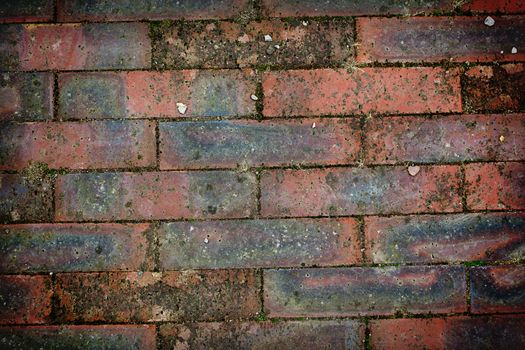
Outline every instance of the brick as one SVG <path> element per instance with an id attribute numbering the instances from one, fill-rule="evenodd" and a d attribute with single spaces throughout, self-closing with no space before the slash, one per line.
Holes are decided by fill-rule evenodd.
<path id="1" fill-rule="evenodd" d="M 19 174 L 0 174 L 0 222 L 35 221 L 50 221 L 52 217 L 53 200 L 52 193 L 52 181 L 50 177 L 45 174 L 42 176 L 35 172 L 33 176 L 30 172 L 27 176 Z"/>
<path id="2" fill-rule="evenodd" d="M 156 172 L 134 173 L 88 173 L 63 175 L 57 178 L 56 189 L 56 219 L 60 221 L 95 220 L 107 221 L 120 220 L 146 220 L 186 218 L 239 218 L 251 216 L 256 211 L 256 179 L 252 173 L 238 173 L 226 171 L 215 171 L 213 172 Z"/>
<path id="3" fill-rule="evenodd" d="M 525 89 L 525 65 L 520 63 L 512 63 L 495 66 L 476 66 L 467 70 L 462 77 L 462 87 L 464 103 L 464 109 L 471 112 L 496 111 L 525 111 L 525 96 L 522 94 Z"/>
<path id="4" fill-rule="evenodd" d="M 247 318 L 254 317 L 260 308 L 259 287 L 259 278 L 253 270 L 216 270 L 212 271 L 193 271 L 158 273 L 151 272 L 56 274 L 57 317 L 63 322 L 109 322 L 114 323 L 170 321 L 204 321 Z"/>
<path id="5" fill-rule="evenodd" d="M 473 313 L 495 313 L 518 312 L 525 312 L 525 266 L 521 265 L 514 266 L 510 265 L 504 265 L 502 266 L 487 266 L 471 267 L 470 274 L 471 308 Z"/>
<path id="6" fill-rule="evenodd" d="M 524 250 L 525 244 L 525 215 L 516 213 L 492 213 L 484 214 L 432 215 L 384 217 L 365 217 L 365 239 L 368 259 L 374 263 L 427 263 L 473 261 L 519 260 L 525 258 Z"/>
<path id="7" fill-rule="evenodd" d="M 223 21 L 214 23 L 204 22 L 176 22 L 169 26 L 163 25 L 154 26 L 153 59 L 154 65 L 159 68 L 234 68 L 260 65 L 278 67 L 300 67 L 341 65 L 353 57 L 353 21 L 349 19 L 331 19 L 324 21 L 313 20 L 303 21 L 298 19 L 287 21 L 273 19 L 245 24 Z M 269 42 L 265 41 L 265 35 L 270 35 L 273 40 Z"/>
<path id="8" fill-rule="evenodd" d="M 350 349 L 361 349 L 364 341 L 364 325 L 358 321 L 350 320 L 328 320 L 324 321 L 311 320 L 307 321 L 284 321 L 276 323 L 270 322 L 246 322 L 202 323 L 182 325 L 174 324 L 161 324 L 159 334 L 161 350 L 176 349 L 286 349 L 292 350 L 307 349 L 323 349 L 328 348 L 337 350 Z"/>
<path id="9" fill-rule="evenodd" d="M 397 117 L 375 118 L 367 123 L 365 134 L 366 162 L 374 164 L 392 164 L 406 162 L 427 163 L 444 162 L 525 160 L 525 114 L 511 114 L 509 115 L 465 115 L 437 116 L 432 118 L 420 117 Z"/>
<path id="10" fill-rule="evenodd" d="M 462 7 L 462 11 L 470 11 L 476 13 L 494 13 L 496 12 L 506 14 L 525 12 L 525 1 L 521 0 L 470 0 L 465 3 Z"/>
<path id="11" fill-rule="evenodd" d="M 3 73 L 0 77 L 0 120 L 14 120 L 18 121 L 27 120 L 48 120 L 53 118 L 53 75 L 49 73 Z"/>
<path id="12" fill-rule="evenodd" d="M 207 268 L 234 268 L 317 265 L 321 266 L 354 264 L 360 262 L 361 256 L 358 234 L 358 224 L 353 218 L 343 219 L 302 219 L 218 221 L 184 222 L 162 223 L 159 230 L 160 260 L 161 267 L 168 270 Z"/>
<path id="13" fill-rule="evenodd" d="M 49 320 L 51 309 L 51 299 L 52 293 L 50 276 L 34 276 L 12 275 L 2 275 L 0 278 L 0 324 L 30 324 L 43 323 Z"/>
<path id="14" fill-rule="evenodd" d="M 261 215 L 266 216 L 319 216 L 406 213 L 433 212 L 453 212 L 461 209 L 461 201 L 459 195 L 460 178 L 459 167 L 453 166 L 433 166 L 421 167 L 421 171 L 414 177 L 410 176 L 406 168 L 398 167 L 354 168 L 340 168 L 297 170 L 275 170 L 263 172 L 261 176 Z"/>
<path id="15" fill-rule="evenodd" d="M 65 325 L 61 326 L 22 326 L 0 327 L 0 342 L 9 349 L 52 349 L 56 350 L 79 349 L 93 350 L 106 349 L 155 350 L 156 346 L 156 334 L 154 325 Z"/>
<path id="16" fill-rule="evenodd" d="M 415 68 L 361 68 L 351 73 L 343 69 L 335 70 L 330 69 L 279 71 L 268 72 L 263 75 L 264 105 L 263 114 L 268 117 L 281 116 L 306 116 L 381 113 L 398 114 L 444 112 L 461 111 L 459 73 L 457 69 L 448 70 L 432 67 L 419 67 Z"/>
<path id="17" fill-rule="evenodd" d="M 259 122 L 250 120 L 236 121 L 175 122 L 159 123 L 160 139 L 160 169 L 166 169 L 232 168 L 242 166 L 319 165 L 356 163 L 360 145 L 360 127 L 358 119 L 324 119 L 313 119 L 266 121 Z"/>
<path id="18" fill-rule="evenodd" d="M 371 315 L 388 315 L 398 312 L 421 313 L 442 313 L 466 311 L 466 289 L 464 268 L 459 266 L 407 266 L 403 267 L 367 268 L 331 268 L 286 270 L 264 270 L 264 305 L 271 317 L 325 317 Z"/>
<path id="19" fill-rule="evenodd" d="M 525 163 L 509 162 L 511 163 L 500 163 L 470 164 L 465 166 L 465 170 L 467 201 L 468 208 L 473 210 L 508 209 L 525 209 Z"/>
<path id="20" fill-rule="evenodd" d="M 156 151 L 155 124 L 149 121 L 114 121 L 95 121 L 82 123 L 74 122 L 47 122 L 16 124 L 5 124 L 0 132 L 0 170 L 7 170 L 23 169 L 32 163 L 44 163 L 51 168 L 92 169 L 156 166 Z"/>
<path id="21" fill-rule="evenodd" d="M 54 0 L 19 0 L 17 1 L 3 1 L 0 5 L 0 23 L 36 22 L 50 22 L 53 18 L 53 12 Z"/>
<path id="22" fill-rule="evenodd" d="M 357 20 L 358 46 L 357 62 L 410 62 L 414 61 L 437 62 L 442 60 L 453 61 L 487 62 L 495 60 L 500 61 L 515 61 L 525 59 L 525 51 L 519 50 L 525 40 L 525 17 L 515 16 L 511 17 L 494 17 L 495 25 L 491 27 L 484 24 L 485 17 L 429 17 L 393 18 L 361 18 Z M 513 47 L 519 48 L 516 54 L 510 53 Z"/>
<path id="23" fill-rule="evenodd" d="M 67 119 L 102 118 L 120 118 L 127 117 L 144 118 L 160 117 L 169 118 L 192 117 L 247 116 L 255 113 L 255 102 L 249 97 L 256 92 L 255 76 L 252 70 L 185 70 L 181 71 L 151 72 L 144 71 L 122 72 L 68 73 L 59 75 L 59 85 L 60 91 L 58 115 Z M 179 113 L 177 103 L 184 103 L 187 107 L 185 113 Z"/>
<path id="24" fill-rule="evenodd" d="M 514 316 L 497 316 L 472 318 L 468 317 L 457 317 L 422 319 L 400 319 L 374 320 L 370 322 L 370 340 L 371 348 L 375 350 L 398 349 L 414 350 L 419 349 L 437 350 L 442 349 L 517 349 L 525 346 L 525 336 L 523 332 L 525 325 L 525 319 L 522 314 Z"/>
<path id="25" fill-rule="evenodd" d="M 153 269 L 153 234 L 149 229 L 149 224 L 132 224 L 128 225 L 116 224 L 43 224 L 39 225 L 30 224 L 26 225 L 0 225 L 0 273 L 14 273 L 64 271 L 72 272 L 81 271 L 134 270 L 146 270 Z"/>
<path id="26" fill-rule="evenodd" d="M 440 12 L 453 10 L 452 2 L 444 0 L 426 0 L 422 1 L 414 0 L 405 1 L 385 0 L 354 1 L 340 0 L 325 1 L 321 2 L 316 0 L 263 0 L 263 13 L 268 16 L 277 17 L 310 16 L 349 16 L 372 15 L 404 15 Z"/>
<path id="27" fill-rule="evenodd" d="M 111 2 L 103 0 L 91 0 L 88 2 L 81 0 L 58 0 L 57 5 L 58 17 L 59 21 L 124 21 L 178 19 L 186 20 L 203 19 L 226 19 L 247 16 L 254 10 L 250 7 L 250 0 L 223 0 L 219 1 L 209 0 L 155 1 L 157 0 L 142 0 Z"/>
<path id="28" fill-rule="evenodd" d="M 0 30 L 2 34 L 0 38 L 0 70 L 73 70 L 96 69 L 126 69 L 149 68 L 151 59 L 151 48 L 147 23 L 92 23 L 80 24 L 76 23 L 59 25 L 51 24 L 4 25 Z"/>

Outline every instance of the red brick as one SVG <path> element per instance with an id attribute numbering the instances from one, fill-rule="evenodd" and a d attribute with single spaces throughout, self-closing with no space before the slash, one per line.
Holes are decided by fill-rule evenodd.
<path id="1" fill-rule="evenodd" d="M 40 174 L 37 169 L 32 176 L 26 176 L 19 174 L 0 174 L 0 222 L 34 221 L 32 222 L 48 221 L 52 219 L 53 198 L 52 193 L 52 181 L 50 177 L 44 174 Z"/>
<path id="2" fill-rule="evenodd" d="M 56 219 L 60 221 L 95 220 L 105 221 L 122 220 L 145 220 L 191 218 L 239 218 L 252 216 L 256 209 L 256 180 L 254 174 L 223 171 L 211 172 L 156 172 L 134 173 L 83 173 L 58 176 L 56 186 Z"/>
<path id="3" fill-rule="evenodd" d="M 88 350 L 111 349 L 148 350 L 156 350 L 156 333 L 154 325 L 63 325 L 61 326 L 22 326 L 0 327 L 0 340 L 2 344 L 10 349 L 83 349 Z"/>
<path id="4" fill-rule="evenodd" d="M 57 274 L 56 294 L 57 298 L 57 317 L 63 322 L 117 322 L 196 321 L 249 318 L 254 317 L 260 308 L 259 287 L 259 278 L 253 270 L 215 270 L 213 271 L 189 271 L 158 273 L 152 272 Z"/>
<path id="5" fill-rule="evenodd" d="M 29 224 L 27 225 L 0 225 L 0 273 L 9 273 L 42 272 L 55 271 L 96 271 L 119 270 L 147 270 L 153 268 L 153 247 L 151 243 L 153 236 L 149 224 L 132 224 L 128 225 L 116 224 L 43 224 L 39 225 Z"/>
<path id="6" fill-rule="evenodd" d="M 3 35 L 0 39 L 0 53 L 3 57 L 0 61 L 0 70 L 50 70 L 121 69 L 149 68 L 151 59 L 151 49 L 147 23 L 94 23 L 80 24 L 76 23 L 59 25 L 49 24 L 6 25 L 2 27 Z"/>
<path id="7" fill-rule="evenodd" d="M 459 266 L 407 266 L 403 267 L 367 268 L 330 268 L 287 270 L 264 270 L 264 305 L 271 317 L 326 317 L 368 315 L 389 315 L 397 312 L 422 313 L 442 313 L 466 311 L 466 288 L 464 268 Z"/>
<path id="8" fill-rule="evenodd" d="M 223 21 L 214 23 L 204 22 L 176 22 L 169 26 L 154 27 L 153 60 L 155 66 L 161 68 L 234 68 L 260 65 L 284 67 L 299 67 L 341 65 L 353 57 L 353 20 L 340 18 L 323 21 L 312 20 L 304 21 L 298 19 L 289 21 L 276 19 L 253 22 L 246 24 Z M 265 41 L 265 35 L 270 35 L 273 40 L 269 42 Z"/>
<path id="9" fill-rule="evenodd" d="M 54 0 L 19 0 L 15 1 L 5 0 L 0 5 L 0 23 L 37 22 L 50 22 L 53 18 L 53 12 Z"/>
<path id="10" fill-rule="evenodd" d="M 247 322 L 201 323 L 181 325 L 175 324 L 164 324 L 160 326 L 159 336 L 161 345 L 159 349 L 165 350 L 180 349 L 263 349 L 283 349 L 292 350 L 315 349 L 323 349 L 327 348 L 336 350 L 351 349 L 361 349 L 364 342 L 365 334 L 364 324 L 353 320 L 310 320 L 306 321 L 258 322 Z"/>
<path id="11" fill-rule="evenodd" d="M 6 170 L 21 169 L 35 162 L 47 164 L 51 168 L 87 169 L 102 168 L 146 167 L 156 165 L 156 150 L 155 125 L 148 121 L 95 121 L 86 123 L 70 122 L 47 122 L 4 125 L 0 133 L 0 170 Z"/>
<path id="12" fill-rule="evenodd" d="M 321 1 L 315 0 L 263 0 L 263 11 L 265 15 L 275 17 L 312 16 L 349 16 L 372 15 L 403 15 L 449 11 L 453 9 L 452 2 L 444 0 L 430 0 L 420 1 L 414 0 L 402 1 L 380 0 L 355 1 L 341 0 Z"/>
<path id="13" fill-rule="evenodd" d="M 521 0 L 469 0 L 462 6 L 462 10 L 467 11 L 471 11 L 475 13 L 495 13 L 495 12 L 507 14 L 525 12 L 525 1 Z"/>
<path id="14" fill-rule="evenodd" d="M 203 19 L 223 19 L 234 18 L 238 16 L 242 16 L 244 12 L 252 11 L 249 0 L 223 0 L 219 1 L 207 0 L 156 1 L 142 0 L 109 2 L 104 0 L 91 0 L 87 2 L 83 0 L 58 0 L 57 5 L 59 21 L 123 21 L 146 20 L 180 19 L 184 20 Z"/>
<path id="15" fill-rule="evenodd" d="M 375 350 L 398 349 L 416 350 L 423 349 L 433 350 L 452 349 L 517 349 L 525 347 L 525 336 L 523 330 L 525 326 L 525 318 L 522 314 L 514 316 L 497 316 L 472 318 L 468 317 L 457 317 L 422 319 L 402 319 L 372 320 L 369 325 L 371 334 L 370 340 L 371 348 Z"/>
<path id="16" fill-rule="evenodd" d="M 467 202 L 468 208 L 473 210 L 508 209 L 525 209 L 525 163 L 510 162 L 511 163 L 505 163 L 470 164 L 465 166 Z"/>
<path id="17" fill-rule="evenodd" d="M 53 118 L 53 75 L 50 73 L 3 73 L 0 77 L 0 120 L 14 120 L 18 121 L 23 120 L 47 120 Z"/>
<path id="18" fill-rule="evenodd" d="M 520 63 L 512 63 L 494 66 L 476 66 L 467 70 L 462 77 L 462 84 L 464 104 L 465 111 L 525 111 L 525 97 L 523 93 L 525 90 L 525 65 Z"/>
<path id="19" fill-rule="evenodd" d="M 522 44 L 525 40 L 525 17 L 515 16 L 511 17 L 494 17 L 495 22 L 494 26 L 490 27 L 484 24 L 485 17 L 426 17 L 396 18 L 361 18 L 357 20 L 357 29 L 359 46 L 357 58 L 357 62 L 408 62 L 415 61 L 436 62 L 441 60 L 460 61 L 478 61 L 483 62 L 496 60 L 501 61 L 515 61 L 525 59 L 525 51 Z M 515 55 L 511 53 L 513 46 L 519 50 Z"/>
<path id="20" fill-rule="evenodd" d="M 414 162 L 421 163 L 508 160 L 525 160 L 525 114 L 511 114 L 509 115 L 469 115 L 437 116 L 433 118 L 419 117 L 395 117 L 375 118 L 368 122 L 365 133 L 366 137 L 365 148 L 367 150 L 366 161 L 373 164 L 392 164 L 404 162 Z"/>
<path id="21" fill-rule="evenodd" d="M 236 268 L 286 266 L 319 266 L 356 264 L 362 260 L 358 235 L 358 223 L 352 218 L 343 219 L 301 219 L 218 221 L 184 222 L 162 223 L 159 230 L 160 263 L 163 268 L 168 270 L 206 268 Z"/>
<path id="22" fill-rule="evenodd" d="M 525 312 L 525 265 L 519 265 L 515 266 L 509 265 L 501 266 L 487 266 L 471 267 L 470 274 L 471 308 L 473 313 L 488 313 Z"/>
<path id="23" fill-rule="evenodd" d="M 314 165 L 347 164 L 356 162 L 360 145 L 360 127 L 358 119 L 313 119 L 266 121 L 233 121 L 177 122 L 160 123 L 160 169 L 232 168 L 240 166 Z"/>
<path id="24" fill-rule="evenodd" d="M 264 105 L 263 115 L 271 117 L 276 116 L 306 116 L 377 113 L 401 114 L 412 113 L 449 112 L 461 111 L 459 72 L 456 68 L 448 71 L 441 68 L 426 67 L 416 68 L 364 68 L 351 72 L 342 69 L 336 70 L 329 69 L 309 70 L 279 71 L 268 72 L 263 75 Z"/>
<path id="25" fill-rule="evenodd" d="M 59 75 L 60 96 L 59 101 L 59 116 L 68 119 L 140 117 L 165 117 L 169 118 L 190 117 L 207 117 L 242 116 L 255 114 L 255 103 L 250 96 L 256 93 L 255 74 L 250 70 L 185 70 L 181 71 L 151 72 L 144 71 L 122 72 L 72 73 Z M 188 107 L 184 114 L 178 111 L 177 103 L 183 103 Z"/>
<path id="26" fill-rule="evenodd" d="M 1 302 L 0 309 L 0 324 L 28 324 L 43 323 L 48 321 L 51 311 L 51 298 L 52 294 L 51 283 L 51 278 L 47 276 L 2 275 L 0 278 L 0 298 Z"/>
<path id="27" fill-rule="evenodd" d="M 453 166 L 435 166 L 421 167 L 421 171 L 415 176 L 410 176 L 406 168 L 400 167 L 353 168 L 341 168 L 298 170 L 276 170 L 263 172 L 261 178 L 261 215 L 266 216 L 320 216 L 368 214 L 409 213 L 430 212 L 452 212 L 461 210 L 461 201 L 459 195 L 460 178 L 459 167 Z"/>
<path id="28" fill-rule="evenodd" d="M 368 258 L 374 263 L 429 263 L 488 260 L 489 261 L 523 259 L 525 256 L 523 252 L 525 247 L 525 215 L 516 213 L 437 215 L 382 217 L 365 217 L 365 238 Z"/>

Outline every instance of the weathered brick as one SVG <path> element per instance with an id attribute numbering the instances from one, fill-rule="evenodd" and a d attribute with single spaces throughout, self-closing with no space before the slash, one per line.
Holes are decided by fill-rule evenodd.
<path id="1" fill-rule="evenodd" d="M 252 216 L 256 209 L 256 180 L 254 174 L 223 171 L 211 172 L 156 172 L 134 173 L 88 173 L 63 175 L 57 178 L 56 189 L 56 219 L 61 221 L 94 220 L 110 221 L 115 220 L 145 220 L 187 218 L 239 218 Z"/>
<path id="2" fill-rule="evenodd" d="M 484 24 L 485 17 L 421 17 L 399 18 L 361 18 L 357 20 L 358 46 L 357 62 L 408 62 L 415 61 L 436 62 L 441 60 L 460 61 L 513 61 L 525 59 L 525 52 L 522 44 L 525 40 L 525 17 L 515 16 L 511 17 L 494 17 L 496 23 L 491 27 Z M 511 52 L 514 46 L 519 51 L 515 55 Z"/>
<path id="3" fill-rule="evenodd" d="M 49 321 L 49 316 L 51 312 L 51 299 L 52 293 L 50 276 L 34 276 L 12 275 L 2 275 L 0 278 L 0 324 L 28 324 L 43 323 Z"/>
<path id="4" fill-rule="evenodd" d="M 414 162 L 421 163 L 507 160 L 525 160 L 525 114 L 511 114 L 509 115 L 469 115 L 437 116 L 432 118 L 420 117 L 395 117 L 375 118 L 367 123 L 365 134 L 366 162 L 374 164 L 391 164 L 405 162 Z"/>
<path id="5" fill-rule="evenodd" d="M 337 70 L 327 69 L 266 72 L 263 76 L 264 106 L 263 114 L 270 117 L 277 116 L 306 116 L 377 113 L 402 114 L 415 113 L 450 112 L 461 111 L 459 71 L 455 69 L 447 71 L 441 68 L 429 67 L 419 67 L 415 68 L 362 68 L 352 72 L 341 69 Z"/>
<path id="6" fill-rule="evenodd" d="M 370 322 L 370 340 L 371 348 L 375 350 L 400 349 L 414 350 L 425 349 L 431 350 L 448 349 L 516 349 L 525 347 L 525 334 L 523 330 L 525 326 L 525 318 L 522 314 L 514 316 L 497 316 L 472 318 L 468 317 L 457 317 L 422 319 L 402 319 L 374 320 Z"/>
<path id="7" fill-rule="evenodd" d="M 58 17 L 59 21 L 125 21 L 144 20 L 182 19 L 186 20 L 201 19 L 224 19 L 251 16 L 252 9 L 250 0 L 223 0 L 219 1 L 211 0 L 192 0 L 170 1 L 146 0 L 121 1 L 91 0 L 87 2 L 83 0 L 58 0 L 57 5 Z"/>
<path id="8" fill-rule="evenodd" d="M 367 268 L 331 268 L 286 270 L 264 270 L 264 305 L 271 317 L 297 317 L 301 316 L 314 317 L 349 316 L 362 315 L 388 315 L 396 312 L 423 313 L 461 312 L 466 311 L 466 288 L 464 268 L 459 266 L 407 266 L 403 267 Z"/>
<path id="9" fill-rule="evenodd" d="M 488 260 L 487 261 L 525 259 L 525 215 L 514 213 L 493 213 L 487 214 L 430 215 L 418 216 L 377 217 L 365 217 L 365 238 L 368 258 L 374 263 L 427 263 Z"/>
<path id="10" fill-rule="evenodd" d="M 145 71 L 123 72 L 69 73 L 59 75 L 59 116 L 69 119 L 87 118 L 164 117 L 171 118 L 190 117 L 244 116 L 255 113 L 255 102 L 249 97 L 256 92 L 255 75 L 252 70 L 184 70 L 182 71 L 150 72 Z M 185 113 L 178 112 L 178 102 L 187 106 Z"/>
<path id="11" fill-rule="evenodd" d="M 336 220 L 328 219 L 299 219 L 223 221 L 177 222 L 161 224 L 159 231 L 160 263 L 163 268 L 169 270 L 203 268 L 233 268 L 282 266 L 343 265 L 358 263 L 361 259 L 357 222 L 350 218 Z"/>
<path id="12" fill-rule="evenodd" d="M 0 343 L 10 349 L 45 349 L 62 350 L 81 349 L 90 350 L 113 349 L 146 350 L 156 350 L 156 335 L 155 326 L 151 325 L 64 325 L 62 326 L 22 326 L 0 327 Z"/>
<path id="13" fill-rule="evenodd" d="M 233 121 L 177 122 L 160 123 L 160 169 L 230 168 L 242 166 L 315 165 L 347 164 L 356 163 L 360 145 L 360 123 L 356 118 L 340 119 L 324 119 L 315 119 L 264 121 Z"/>
<path id="14" fill-rule="evenodd" d="M 411 176 L 405 167 L 398 167 L 354 168 L 341 168 L 298 170 L 273 170 L 263 172 L 261 176 L 261 212 L 263 216 L 321 216 L 343 215 L 434 212 L 452 212 L 461 210 L 461 200 L 459 196 L 460 177 L 459 166 L 433 166 L 421 167 L 421 171 L 415 176 Z"/>
<path id="15" fill-rule="evenodd" d="M 156 165 L 156 149 L 155 124 L 149 121 L 120 121 L 67 122 L 47 122 L 16 124 L 12 123 L 2 125 L 0 129 L 0 170 L 6 170 L 21 169 L 33 163 L 44 163 L 51 168 L 89 169 L 102 168 L 147 167 Z"/>
<path id="16" fill-rule="evenodd" d="M 464 3 L 461 10 L 467 11 L 471 11 L 475 13 L 494 13 L 496 12 L 506 14 L 525 12 L 525 1 L 521 0 L 471 0 Z"/>
<path id="17" fill-rule="evenodd" d="M 445 0 L 410 0 L 406 1 L 386 0 L 353 1 L 343 0 L 321 1 L 315 0 L 263 0 L 263 11 L 267 16 L 276 17 L 311 16 L 343 16 L 376 15 L 403 15 L 449 11 L 453 9 L 452 2 Z"/>
<path id="18" fill-rule="evenodd" d="M 508 163 L 499 163 L 469 164 L 465 166 L 465 170 L 467 201 L 468 208 L 473 210 L 508 209 L 525 209 L 525 163 L 510 162 Z"/>
<path id="19" fill-rule="evenodd" d="M 470 272 L 471 308 L 473 313 L 494 313 L 517 312 L 525 312 L 525 265 L 504 265 L 502 266 L 487 266 L 471 267 Z"/>
<path id="20" fill-rule="evenodd" d="M 66 322 L 142 322 L 167 321 L 203 321 L 248 318 L 254 317 L 260 308 L 259 287 L 261 281 L 253 270 L 215 270 L 211 271 L 191 271 L 158 273 L 152 272 L 56 274 L 57 318 Z"/>
<path id="21" fill-rule="evenodd" d="M 48 70 L 119 69 L 148 68 L 151 62 L 151 47 L 147 23 L 95 23 L 77 24 L 51 24 L 3 25 L 0 31 L 0 70 Z"/>
<path id="22" fill-rule="evenodd" d="M 162 350 L 181 349 L 264 349 L 286 349 L 291 350 L 314 349 L 332 349 L 336 350 L 351 349 L 361 349 L 364 341 L 364 324 L 353 320 L 328 320 L 324 321 L 311 320 L 307 321 L 285 321 L 276 323 L 270 322 L 246 322 L 202 323 L 182 325 L 174 324 L 164 324 L 160 326 L 159 336 Z"/>
<path id="23" fill-rule="evenodd" d="M 43 174 L 39 174 L 37 170 L 35 173 L 28 172 L 27 176 L 16 174 L 0 174 L 0 222 L 33 221 L 47 221 L 51 220 L 53 203 L 52 196 L 52 182 L 49 176 Z"/>
<path id="24" fill-rule="evenodd" d="M 478 66 L 468 69 L 462 77 L 462 85 L 464 105 L 464 109 L 469 112 L 494 111 L 525 111 L 525 97 L 523 93 L 525 90 L 525 65 L 520 63 L 513 63 L 504 65 L 488 66 Z"/>
<path id="25" fill-rule="evenodd" d="M 153 269 L 153 247 L 151 243 L 153 237 L 149 229 L 149 224 L 124 225 L 120 224 L 46 224 L 36 225 L 0 225 L 0 273 L 7 273 L 66 271 L 148 270 Z"/>
<path id="26" fill-rule="evenodd" d="M 154 27 L 153 62 L 158 68 L 234 68 L 260 65 L 296 68 L 300 67 L 341 65 L 353 57 L 353 21 L 345 19 L 332 19 L 324 21 L 311 20 L 305 21 L 300 20 L 284 21 L 276 19 L 250 23 L 246 25 L 235 22 L 177 22 L 169 26 L 161 25 Z M 271 35 L 272 41 L 266 41 L 264 35 Z"/>
<path id="27" fill-rule="evenodd" d="M 0 120 L 45 120 L 52 119 L 53 115 L 53 75 L 49 73 L 2 73 L 0 76 Z"/>
<path id="28" fill-rule="evenodd" d="M 19 0 L 15 1 L 5 0 L 0 3 L 0 23 L 33 22 L 47 22 L 53 20 L 53 12 L 54 0 Z"/>

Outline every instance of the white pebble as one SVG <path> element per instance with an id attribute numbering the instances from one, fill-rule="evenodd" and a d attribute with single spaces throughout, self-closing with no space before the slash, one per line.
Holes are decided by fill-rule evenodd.
<path id="1" fill-rule="evenodd" d="M 207 237 L 204 239 L 204 243 L 207 244 L 209 243 L 209 241 Z"/>
<path id="2" fill-rule="evenodd" d="M 264 40 L 267 42 L 272 42 L 272 40 L 273 40 L 271 35 L 267 34 L 264 36 Z"/>
<path id="3" fill-rule="evenodd" d="M 312 128 L 316 128 L 316 124 L 315 122 L 312 124 Z"/>
<path id="4" fill-rule="evenodd" d="M 253 94 L 250 96 L 253 101 L 257 101 L 258 99 L 259 98 L 255 95 Z"/>
<path id="5" fill-rule="evenodd" d="M 185 103 L 176 103 L 178 111 L 180 112 L 178 113 L 184 114 L 187 110 L 187 105 L 183 104 Z"/>
<path id="6" fill-rule="evenodd" d="M 303 26 L 308 26 L 308 21 L 304 21 L 302 22 Z"/>
<path id="7" fill-rule="evenodd" d="M 411 176 L 415 176 L 419 173 L 420 169 L 420 167 L 418 166 L 409 166 L 408 168 L 408 172 Z"/>
<path id="8" fill-rule="evenodd" d="M 516 54 L 518 52 L 516 47 L 514 47 L 511 49 L 511 53 L 513 54 Z"/>
<path id="9" fill-rule="evenodd" d="M 495 20 L 490 16 L 487 16 L 485 20 L 484 19 L 484 24 L 490 27 L 494 25 L 495 24 Z"/>

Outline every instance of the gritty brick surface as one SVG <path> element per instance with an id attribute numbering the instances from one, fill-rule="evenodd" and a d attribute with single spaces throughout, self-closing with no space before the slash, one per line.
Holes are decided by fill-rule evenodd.
<path id="1" fill-rule="evenodd" d="M 41 22 L 47 22 L 53 19 L 53 0 L 19 0 L 17 1 L 3 1 L 0 5 L 0 23 Z"/>
<path id="2" fill-rule="evenodd" d="M 525 1 L 521 0 L 471 0 L 465 2 L 462 7 L 463 10 L 470 11 L 476 13 L 505 13 L 510 14 L 517 13 L 521 13 L 525 12 Z"/>

